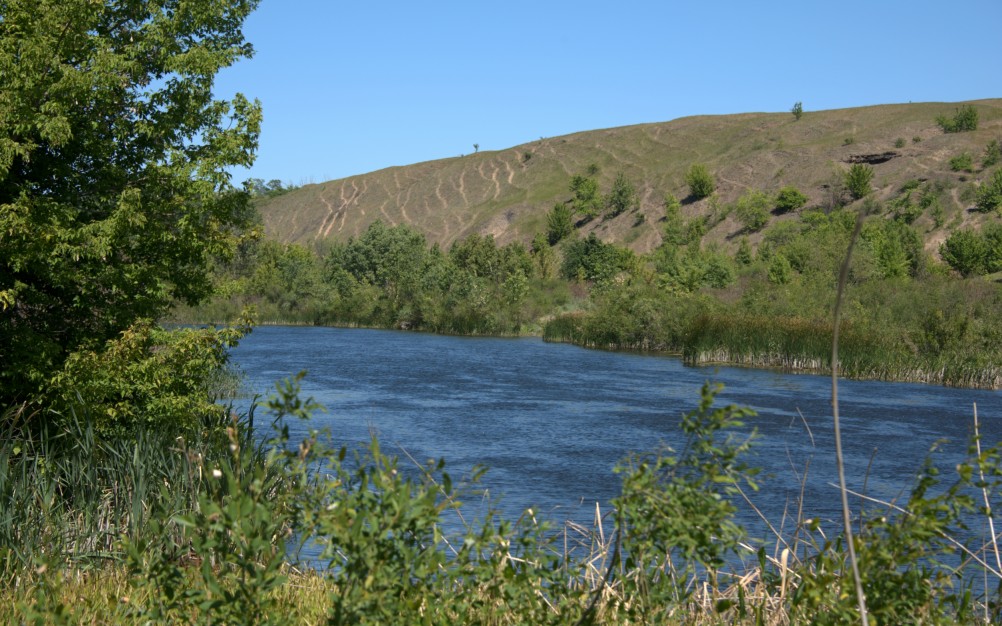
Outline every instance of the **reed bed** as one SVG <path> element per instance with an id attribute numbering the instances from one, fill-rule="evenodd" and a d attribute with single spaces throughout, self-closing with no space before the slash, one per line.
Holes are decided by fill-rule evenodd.
<path id="1" fill-rule="evenodd" d="M 556 317 L 544 326 L 543 338 L 547 341 L 572 343 L 586 347 L 603 349 L 645 351 L 681 355 L 686 364 L 695 366 L 721 364 L 828 375 L 831 371 L 832 328 L 830 321 L 791 317 L 772 317 L 752 315 L 701 314 L 679 320 L 669 333 L 659 332 L 657 325 L 639 330 L 625 321 L 621 328 L 581 313 Z M 840 334 L 840 373 L 849 378 L 934 384 L 967 388 L 1002 389 L 1002 363 L 988 355 L 980 357 L 961 350 L 932 355 L 919 354 L 900 336 L 843 322 Z"/>

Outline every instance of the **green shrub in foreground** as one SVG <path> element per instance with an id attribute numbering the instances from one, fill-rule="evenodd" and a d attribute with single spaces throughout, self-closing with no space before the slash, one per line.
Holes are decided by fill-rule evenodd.
<path id="1" fill-rule="evenodd" d="M 730 623 L 799 622 L 846 624 L 859 622 L 840 533 L 822 530 L 815 520 L 797 518 L 790 532 L 776 536 L 783 553 L 772 557 L 733 520 L 739 500 L 758 489 L 757 470 L 743 460 L 755 437 L 741 423 L 755 414 L 735 406 L 714 407 L 719 387 L 706 384 L 698 407 L 681 418 L 682 446 L 629 457 L 618 469 L 624 482 L 613 513 L 615 528 L 608 536 L 597 527 L 583 556 L 564 551 L 555 534 L 529 510 L 513 524 L 492 515 L 465 523 L 461 538 L 448 538 L 441 528 L 446 516 L 458 511 L 465 487 L 455 485 L 440 462 L 409 472 L 383 453 L 376 442 L 350 459 L 346 448 L 329 447 L 315 431 L 293 447 L 284 427 L 262 457 L 234 425 L 227 457 L 195 461 L 206 481 L 195 510 L 176 516 L 154 508 L 153 533 L 123 540 L 133 590 L 112 599 L 64 597 L 59 590 L 62 567 L 54 560 L 4 585 L 23 586 L 12 606 L 0 608 L 0 616 L 37 623 L 218 623 L 285 624 L 301 622 L 307 610 L 331 624 L 419 623 L 424 624 Z M 944 486 L 931 460 L 920 470 L 906 503 L 864 503 L 857 513 L 862 528 L 856 540 L 869 611 L 875 623 L 979 623 L 979 616 L 1000 617 L 997 587 L 977 592 L 966 582 L 987 573 L 986 551 L 958 543 L 977 496 L 993 499 L 1002 480 L 999 449 L 976 450 L 956 467 L 956 478 Z M 291 574 L 282 566 L 286 537 L 298 545 L 317 544 L 327 569 L 312 575 L 324 581 L 289 593 Z M 307 417 L 317 406 L 299 398 L 298 380 L 284 382 L 269 405 L 276 419 Z M 185 543 L 150 542 L 169 523 L 184 528 Z"/>

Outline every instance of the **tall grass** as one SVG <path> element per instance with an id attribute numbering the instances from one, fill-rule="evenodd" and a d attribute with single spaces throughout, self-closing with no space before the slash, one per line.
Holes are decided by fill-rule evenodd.
<path id="1" fill-rule="evenodd" d="M 122 561 L 122 538 L 149 538 L 158 550 L 183 545 L 182 531 L 172 520 L 193 510 L 204 487 L 203 467 L 208 463 L 227 461 L 222 431 L 225 424 L 207 424 L 189 440 L 170 432 L 137 428 L 128 438 L 100 439 L 87 416 L 74 414 L 51 422 L 60 424 L 59 430 L 26 426 L 28 421 L 46 420 L 46 414 L 9 409 L 1 423 L 7 427 L 0 440 L 0 582 L 10 584 L 41 563 L 91 569 Z M 155 535 L 150 532 L 152 520 L 160 520 Z"/>

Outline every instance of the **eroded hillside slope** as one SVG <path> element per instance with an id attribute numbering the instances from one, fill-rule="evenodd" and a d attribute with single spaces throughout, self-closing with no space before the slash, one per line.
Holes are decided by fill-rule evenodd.
<path id="1" fill-rule="evenodd" d="M 945 228 L 927 230 L 927 247 L 934 250 L 950 230 L 985 219 L 985 215 L 968 212 L 970 189 L 978 184 L 983 172 L 952 171 L 949 160 L 966 152 L 978 162 L 987 143 L 1002 136 L 1002 98 L 972 102 L 979 112 L 979 127 L 974 132 L 946 133 L 935 123 L 938 115 L 952 115 L 961 103 L 933 103 L 889 105 L 805 113 L 798 121 L 789 113 L 755 113 L 720 116 L 703 116 L 547 138 L 507 149 L 403 166 L 303 187 L 259 204 L 268 237 L 284 241 L 306 242 L 359 235 L 377 218 L 389 224 L 408 224 L 426 235 L 429 241 L 447 245 L 472 233 L 492 234 L 500 244 L 519 239 L 526 242 L 545 227 L 545 214 L 556 203 L 570 199 L 569 180 L 595 164 L 602 192 L 607 192 L 620 172 L 634 184 L 640 196 L 640 208 L 606 220 L 598 218 L 582 226 L 581 234 L 595 231 L 601 239 L 627 245 L 640 253 L 658 245 L 665 193 L 686 197 L 685 172 L 692 163 L 704 163 L 717 179 L 716 196 L 683 205 L 685 215 L 703 215 L 731 202 L 751 188 L 771 192 L 793 184 L 809 197 L 809 206 L 824 205 L 832 181 L 853 161 L 872 164 L 877 199 L 892 199 L 909 180 L 939 180 L 949 192 Z M 707 239 L 731 245 L 740 226 L 732 216 L 713 225 Z"/>

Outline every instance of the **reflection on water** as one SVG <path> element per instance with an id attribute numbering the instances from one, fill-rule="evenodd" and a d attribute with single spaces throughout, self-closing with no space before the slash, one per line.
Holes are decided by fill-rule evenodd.
<path id="1" fill-rule="evenodd" d="M 559 521 L 570 518 L 586 524 L 593 519 L 596 501 L 605 505 L 618 493 L 619 481 L 612 469 L 627 453 L 680 445 L 679 416 L 697 406 L 701 386 L 707 379 L 726 385 L 717 402 L 750 406 L 759 413 L 747 423 L 759 433 L 750 462 L 765 468 L 760 491 L 749 495 L 768 518 L 778 522 L 788 507 L 796 507 L 805 468 L 809 467 L 804 495 L 805 515 L 834 521 L 838 515 L 828 378 L 739 368 L 688 368 L 673 358 L 596 351 L 534 339 L 460 338 L 388 331 L 295 327 L 265 327 L 257 329 L 232 353 L 251 393 L 268 394 L 277 380 L 307 369 L 303 390 L 329 409 L 315 417 L 313 427 L 328 427 L 338 443 L 364 444 L 374 430 L 387 451 L 402 446 L 418 461 L 445 457 L 450 473 L 458 477 L 480 463 L 490 468 L 482 483 L 512 520 L 530 505 Z M 1002 395 L 996 392 L 864 381 L 840 382 L 846 468 L 850 488 L 889 500 L 907 489 L 931 446 L 943 438 L 941 468 L 952 468 L 966 447 L 972 426 L 972 404 L 977 402 L 984 443 L 1002 441 Z M 755 515 L 744 513 L 743 521 L 756 528 Z"/>

